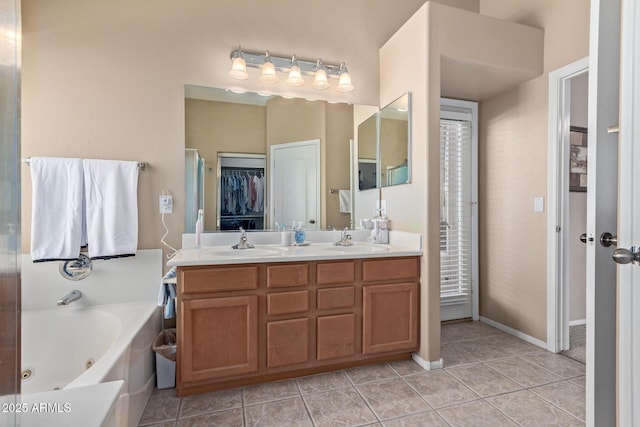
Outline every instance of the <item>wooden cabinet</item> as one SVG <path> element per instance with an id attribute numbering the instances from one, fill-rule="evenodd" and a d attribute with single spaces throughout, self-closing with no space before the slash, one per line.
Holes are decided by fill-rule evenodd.
<path id="1" fill-rule="evenodd" d="M 258 370 L 258 309 L 257 296 L 239 296 L 218 298 L 183 300 L 179 307 L 182 319 L 178 343 L 181 372 L 180 379 L 185 382 L 202 380 L 254 372 Z"/>
<path id="2" fill-rule="evenodd" d="M 363 364 L 408 358 L 418 345 L 418 319 L 419 265 L 417 256 L 391 258 L 359 259 L 280 263 L 266 263 L 189 267 L 180 267 L 178 277 L 178 333 L 177 386 L 179 396 L 357 366 Z"/>

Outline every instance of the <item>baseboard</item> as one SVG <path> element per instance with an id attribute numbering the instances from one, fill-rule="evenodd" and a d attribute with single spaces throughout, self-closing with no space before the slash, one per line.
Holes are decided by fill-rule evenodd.
<path id="1" fill-rule="evenodd" d="M 431 370 L 442 369 L 443 367 L 443 360 L 441 357 L 439 360 L 435 361 L 428 361 L 424 359 L 416 353 L 412 353 L 412 359 L 417 363 L 424 369 L 427 370 Z"/>
<path id="2" fill-rule="evenodd" d="M 569 322 L 569 326 L 573 326 L 586 325 L 586 319 L 580 319 L 578 320 L 574 320 Z"/>
<path id="3" fill-rule="evenodd" d="M 492 320 L 484 317 L 480 316 L 480 321 L 483 322 L 504 332 L 521 339 L 530 343 L 546 350 L 547 346 L 546 342 L 537 339 L 517 330 Z"/>

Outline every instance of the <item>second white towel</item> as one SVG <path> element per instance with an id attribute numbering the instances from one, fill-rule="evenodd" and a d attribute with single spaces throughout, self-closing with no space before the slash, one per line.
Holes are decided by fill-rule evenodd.
<path id="1" fill-rule="evenodd" d="M 135 255 L 138 241 L 138 219 L 137 198 L 138 162 L 125 161 L 85 159 L 83 162 L 84 170 L 87 230 L 87 236 L 90 258 L 109 258 Z"/>

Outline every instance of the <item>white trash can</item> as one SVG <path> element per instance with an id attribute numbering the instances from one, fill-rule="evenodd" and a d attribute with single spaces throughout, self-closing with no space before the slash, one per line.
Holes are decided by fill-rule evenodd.
<path id="1" fill-rule="evenodd" d="M 163 389 L 174 388 L 176 383 L 176 352 L 177 348 L 176 341 L 176 334 L 175 329 L 166 329 L 161 331 L 154 341 L 153 348 L 156 358 L 156 371 L 157 389 Z"/>

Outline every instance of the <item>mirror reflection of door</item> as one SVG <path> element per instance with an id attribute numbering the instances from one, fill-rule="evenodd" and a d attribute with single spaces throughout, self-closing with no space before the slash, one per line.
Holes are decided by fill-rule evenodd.
<path id="1" fill-rule="evenodd" d="M 272 177 L 270 192 L 271 227 L 275 229 L 275 223 L 282 224 L 289 228 L 292 224 L 301 223 L 306 230 L 315 230 L 320 228 L 320 140 L 306 141 L 271 145 L 270 176 Z"/>

